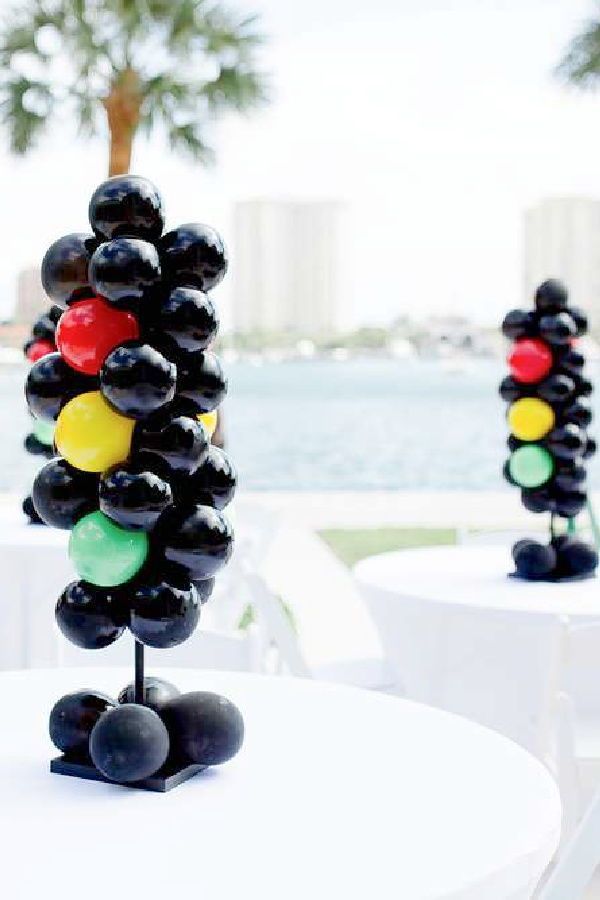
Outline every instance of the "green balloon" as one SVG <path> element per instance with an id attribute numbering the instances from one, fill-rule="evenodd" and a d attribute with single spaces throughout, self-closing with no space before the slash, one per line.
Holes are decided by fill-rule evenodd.
<path id="1" fill-rule="evenodd" d="M 54 435 L 55 423 L 37 419 L 34 422 L 33 432 L 37 439 L 43 444 L 48 446 L 52 446 L 54 442 Z"/>
<path id="2" fill-rule="evenodd" d="M 513 452 L 509 460 L 509 469 L 511 477 L 520 486 L 526 488 L 536 488 L 548 481 L 552 476 L 554 465 L 552 456 L 549 451 L 537 444 L 530 444 L 520 447 Z"/>
<path id="3" fill-rule="evenodd" d="M 130 580 L 139 570 L 145 561 L 148 554 L 149 546 L 148 538 L 145 532 L 136 532 L 125 529 L 114 523 L 99 510 L 81 518 L 73 528 L 69 543 L 69 555 L 80 577 L 96 586 L 111 587 L 120 585 Z"/>

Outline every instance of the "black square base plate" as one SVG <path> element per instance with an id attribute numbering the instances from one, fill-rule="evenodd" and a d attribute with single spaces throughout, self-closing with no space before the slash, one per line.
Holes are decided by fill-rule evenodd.
<path id="1" fill-rule="evenodd" d="M 122 786 L 157 792 L 167 792 L 183 783 L 205 769 L 205 765 L 192 764 L 179 767 L 167 762 L 160 771 L 151 777 L 137 782 L 128 783 Z M 108 783 L 117 784 L 106 777 L 89 761 L 68 759 L 65 755 L 51 760 L 50 769 L 52 773 Z"/>

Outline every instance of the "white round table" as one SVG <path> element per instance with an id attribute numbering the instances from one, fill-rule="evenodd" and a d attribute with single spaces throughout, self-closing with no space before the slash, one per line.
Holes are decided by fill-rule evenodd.
<path id="1" fill-rule="evenodd" d="M 557 789 L 546 769 L 525 751 L 501 736 L 452 715 L 388 696 L 308 681 L 250 675 L 182 670 L 161 671 L 182 689 L 213 689 L 226 695 L 239 705 L 246 721 L 246 739 L 240 755 L 222 767 L 205 772 L 166 795 L 49 774 L 48 763 L 54 752 L 46 733 L 49 708 L 63 694 L 87 685 L 114 695 L 130 678 L 131 671 L 113 669 L 62 670 L 0 674 L 3 740 L 0 745 L 0 831 L 2 895 L 13 900 L 81 900 L 127 899 L 160 900 L 170 897 L 205 897 L 211 900 L 234 900 L 246 896 L 270 900 L 320 898 L 392 900 L 518 900 L 529 897 L 558 844 L 561 810 Z"/>
<path id="2" fill-rule="evenodd" d="M 597 686 L 600 678 L 600 632 L 572 632 L 569 638 L 571 653 L 565 653 L 568 619 L 583 624 L 600 620 L 600 583 L 597 578 L 567 583 L 529 582 L 507 576 L 514 569 L 509 546 L 472 545 L 446 546 L 387 553 L 361 560 L 354 571 L 401 689 L 407 697 L 458 713 L 507 734 L 536 754 L 546 755 L 554 735 L 557 691 L 567 689 L 580 713 L 593 717 L 600 711 Z"/>

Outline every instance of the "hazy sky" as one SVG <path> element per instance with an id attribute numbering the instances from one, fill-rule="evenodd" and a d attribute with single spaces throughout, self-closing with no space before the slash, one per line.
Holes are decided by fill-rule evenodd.
<path id="1" fill-rule="evenodd" d="M 435 312 L 462 311 L 481 321 L 495 322 L 506 308 L 521 300 L 521 229 L 523 208 L 543 196 L 573 194 L 600 196 L 600 94 L 581 94 L 554 81 L 551 71 L 573 30 L 595 7 L 585 0 L 368 0 L 230 0 L 235 7 L 261 12 L 270 40 L 263 63 L 273 74 L 274 103 L 253 119 L 228 119 L 213 134 L 220 159 L 217 167 L 205 171 L 169 154 L 160 141 L 139 140 L 132 169 L 155 180 L 165 195 L 170 224 L 196 219 L 216 225 L 229 236 L 233 201 L 254 197 L 333 198 L 345 201 L 344 236 L 344 325 L 386 321 L 404 312 L 420 318 Z M 26 160 L 15 160 L 0 150 L 0 314 L 12 308 L 17 270 L 40 259 L 48 243 L 64 232 L 86 229 L 86 206 L 93 187 L 105 176 L 106 150 L 103 142 L 79 143 L 66 122 Z M 225 284 L 220 291 L 220 304 L 227 324 L 229 297 Z"/>

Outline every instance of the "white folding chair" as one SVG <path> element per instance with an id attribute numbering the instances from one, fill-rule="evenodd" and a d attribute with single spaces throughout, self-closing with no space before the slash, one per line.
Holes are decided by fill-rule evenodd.
<path id="1" fill-rule="evenodd" d="M 554 868 L 550 873 L 544 885 L 536 896 L 540 900 L 582 900 L 585 891 L 589 884 L 600 861 L 600 788 L 596 793 L 587 811 L 562 851 Z"/>

